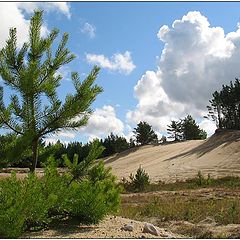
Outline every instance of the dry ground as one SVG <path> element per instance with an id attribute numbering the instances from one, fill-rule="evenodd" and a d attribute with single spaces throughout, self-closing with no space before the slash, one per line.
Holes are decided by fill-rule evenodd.
<path id="1" fill-rule="evenodd" d="M 27 233 L 22 236 L 24 238 L 180 238 L 181 235 L 174 234 L 164 228 L 158 228 L 160 234 L 159 236 L 155 236 L 148 233 L 142 233 L 144 224 L 145 223 L 117 216 L 109 216 L 97 225 L 93 225 L 87 226 L 71 223 L 65 223 L 63 222 L 54 226 L 52 226 L 49 230 L 45 230 L 37 232 Z M 121 230 L 121 229 L 125 224 L 129 224 L 133 225 L 134 229 L 132 232 Z"/>
<path id="2" fill-rule="evenodd" d="M 122 196 L 121 215 L 125 217 L 129 217 L 137 220 L 150 222 L 156 226 L 157 226 L 180 236 L 184 236 L 186 238 L 240 238 L 240 188 L 231 189 L 223 188 L 209 188 L 207 189 L 184 190 L 176 191 L 164 191 L 144 193 L 124 194 Z M 232 207 L 235 202 L 235 209 L 232 213 Z M 190 213 L 188 216 L 184 213 Z"/>
<path id="3" fill-rule="evenodd" d="M 21 237 L 26 238 L 240 238 L 240 220 L 236 219 L 237 223 L 230 223 L 224 224 L 220 222 L 211 215 L 205 215 L 204 210 L 197 220 L 171 219 L 164 218 L 158 211 L 157 205 L 154 207 L 153 212 L 148 212 L 150 204 L 160 204 L 165 203 L 162 206 L 163 209 L 167 209 L 166 203 L 175 203 L 179 204 L 180 201 L 182 204 L 194 202 L 208 203 L 208 201 L 235 201 L 239 202 L 240 198 L 240 188 L 231 189 L 223 188 L 204 188 L 204 189 L 169 191 L 165 191 L 142 193 L 122 194 L 122 198 L 121 209 L 118 216 L 109 216 L 97 225 L 89 225 L 91 226 L 80 225 L 75 221 L 65 221 L 54 223 L 48 229 L 36 232 L 27 232 Z M 158 229 L 161 235 L 155 236 L 150 234 L 142 233 L 142 231 L 145 221 L 154 224 Z M 131 232 L 120 230 L 126 224 L 132 224 L 135 230 Z M 223 205 L 223 211 L 225 211 L 228 206 Z"/>
<path id="4" fill-rule="evenodd" d="M 240 176 L 240 131 L 228 131 L 216 134 L 206 140 L 196 140 L 153 146 L 152 145 L 144 146 L 128 150 L 117 155 L 106 158 L 104 161 L 107 166 L 111 166 L 114 174 L 118 176 L 119 179 L 129 177 L 130 173 L 134 173 L 140 165 L 143 167 L 150 176 L 151 180 L 154 181 L 162 180 L 168 182 L 173 182 L 177 180 L 182 180 L 195 177 L 199 170 L 206 176 L 209 172 L 212 177 L 219 177 L 236 175 Z"/>

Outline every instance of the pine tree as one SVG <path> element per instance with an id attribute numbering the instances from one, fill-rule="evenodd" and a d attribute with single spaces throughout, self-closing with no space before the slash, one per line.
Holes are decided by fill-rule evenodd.
<path id="1" fill-rule="evenodd" d="M 171 124 L 166 127 L 168 127 L 167 130 L 169 135 L 170 133 L 170 138 L 173 138 L 175 142 L 176 141 L 177 141 L 181 140 L 182 136 L 181 126 L 181 122 L 177 121 L 171 121 Z"/>
<path id="2" fill-rule="evenodd" d="M 135 134 L 136 142 L 142 144 L 140 145 L 145 145 L 151 143 L 156 143 L 158 142 L 158 138 L 157 135 L 152 128 L 153 127 L 146 122 L 142 122 L 138 123 L 138 124 L 136 128 L 135 127 L 133 133 Z"/>
<path id="3" fill-rule="evenodd" d="M 136 146 L 135 141 L 132 137 L 131 137 L 129 141 L 129 148 L 134 148 Z"/>
<path id="4" fill-rule="evenodd" d="M 223 129 L 222 123 L 221 110 L 221 102 L 220 93 L 217 91 L 216 91 L 212 94 L 213 98 L 213 99 L 209 101 L 211 105 L 207 107 L 209 113 L 207 117 L 205 118 L 211 118 L 216 124 L 217 128 Z"/>
<path id="5" fill-rule="evenodd" d="M 207 137 L 207 133 L 204 130 L 200 129 L 196 122 L 192 117 L 191 115 L 187 115 L 181 122 L 181 127 L 183 134 L 185 140 L 190 140 L 205 139 Z"/>
<path id="6" fill-rule="evenodd" d="M 6 107 L 3 100 L 3 87 L 0 88 L 0 125 L 14 132 L 18 137 L 14 149 L 8 157 L 15 158 L 20 157 L 24 150 L 31 148 L 32 156 L 31 171 L 35 170 L 37 164 L 38 154 L 38 141 L 48 134 L 57 132 L 62 129 L 76 129 L 86 124 L 91 112 L 90 106 L 97 96 L 103 90 L 98 86 L 93 84 L 99 72 L 99 68 L 95 67 L 82 83 L 77 72 L 73 72 L 71 76 L 76 92 L 67 96 L 63 104 L 57 96 L 57 88 L 60 84 L 62 76 L 56 71 L 62 66 L 71 62 L 75 57 L 66 46 L 68 39 L 68 34 L 64 33 L 60 42 L 54 52 L 52 49 L 53 44 L 59 33 L 58 29 L 54 29 L 45 37 L 41 36 L 42 17 L 43 11 L 35 11 L 31 18 L 29 30 L 29 40 L 18 50 L 17 45 L 16 28 L 10 29 L 9 36 L 5 46 L 0 53 L 0 74 L 5 84 L 15 92 L 10 98 L 10 104 Z M 45 104 L 44 97 L 48 99 L 49 104 Z"/>
<path id="7" fill-rule="evenodd" d="M 207 117 L 207 118 L 211 118 L 214 122 L 215 121 L 218 128 L 233 129 L 240 129 L 240 83 L 239 79 L 236 78 L 234 83 L 230 82 L 230 85 L 223 85 L 221 90 L 219 92 L 215 91 L 213 94 L 213 98 L 209 101 L 211 106 L 207 106 L 209 113 Z"/>
<path id="8" fill-rule="evenodd" d="M 102 145 L 106 148 L 105 149 L 103 152 L 104 157 L 111 155 L 115 153 L 119 153 L 128 149 L 129 147 L 129 145 L 126 139 L 123 137 L 116 135 L 115 136 L 112 132 L 109 136 L 102 141 Z"/>

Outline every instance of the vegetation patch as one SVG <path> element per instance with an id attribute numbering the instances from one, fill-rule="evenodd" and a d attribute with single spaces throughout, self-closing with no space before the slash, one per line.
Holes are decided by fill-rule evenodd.
<path id="1" fill-rule="evenodd" d="M 187 197 L 171 195 L 164 195 L 163 197 L 155 196 L 147 195 L 148 201 L 142 200 L 141 202 L 140 196 L 137 196 L 136 202 L 123 202 L 119 214 L 124 217 L 131 218 L 138 220 L 142 220 L 153 217 L 158 219 L 161 221 L 189 221 L 195 223 L 197 223 L 207 218 L 207 217 L 211 217 L 221 224 L 228 224 L 232 223 L 236 224 L 240 224 L 240 203 L 238 198 L 233 199 L 229 198 L 221 199 L 197 199 L 195 195 L 195 197 Z"/>
<path id="2" fill-rule="evenodd" d="M 14 172 L 10 178 L 0 180 L 0 234 L 1 238 L 9 237 L 14 238 L 19 237 L 25 230 L 37 230 L 46 226 L 54 220 L 65 218 L 73 218 L 78 219 L 79 223 L 83 223 L 88 224 L 97 223 L 109 213 L 117 211 L 120 201 L 120 193 L 121 189 L 116 182 L 116 177 L 111 174 L 110 169 L 105 169 L 103 163 L 93 164 L 93 159 L 103 150 L 99 146 L 99 142 L 95 141 L 93 147 L 88 156 L 83 162 L 78 163 L 76 155 L 72 165 L 66 156 L 66 164 L 69 170 L 62 174 L 58 173 L 54 159 L 50 158 L 48 163 L 45 168 L 43 177 L 39 178 L 33 173 L 29 173 L 27 177 L 23 180 L 17 179 Z"/>
<path id="3" fill-rule="evenodd" d="M 123 179 L 120 184 L 124 189 L 124 193 L 129 193 L 138 191 L 141 192 L 167 191 L 187 190 L 188 189 L 211 188 L 231 188 L 229 189 L 236 188 L 240 188 L 240 177 L 236 176 L 229 176 L 218 178 L 212 178 L 210 174 L 206 176 L 204 176 L 199 170 L 196 177 L 191 179 L 188 179 L 184 181 L 178 181 L 171 183 L 166 183 L 163 181 L 159 181 L 156 183 L 151 183 L 145 184 L 143 188 L 139 188 L 137 189 L 132 186 L 134 186 L 133 175 L 130 176 L 130 181 L 126 180 L 128 179 Z M 143 178 L 141 174 L 136 174 L 135 177 L 135 182 L 136 182 L 138 178 L 138 184 L 141 184 L 139 179 Z M 144 171 L 144 174 L 148 175 L 143 169 L 140 171 Z"/>

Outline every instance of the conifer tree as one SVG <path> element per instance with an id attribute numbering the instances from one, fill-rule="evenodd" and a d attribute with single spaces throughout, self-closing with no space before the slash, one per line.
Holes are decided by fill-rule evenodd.
<path id="1" fill-rule="evenodd" d="M 136 141 L 136 142 L 142 144 L 140 145 L 145 145 L 151 143 L 156 143 L 158 142 L 158 138 L 157 135 L 152 128 L 153 127 L 146 122 L 142 122 L 142 120 L 133 131 L 135 135 Z"/>
<path id="2" fill-rule="evenodd" d="M 221 113 L 222 106 L 221 108 L 221 102 L 220 93 L 217 91 L 216 91 L 212 94 L 213 98 L 212 100 L 209 100 L 210 104 L 207 108 L 209 113 L 207 117 L 205 118 L 211 118 L 216 124 L 217 128 L 223 129 Z"/>
<path id="3" fill-rule="evenodd" d="M 223 85 L 221 90 L 219 92 L 215 91 L 213 94 L 213 98 L 209 101 L 211 106 L 207 106 L 209 113 L 207 117 L 208 118 L 210 118 L 215 121 L 218 128 L 233 129 L 240 129 L 240 83 L 239 79 L 236 78 L 234 84 L 231 80 L 230 85 Z"/>
<path id="4" fill-rule="evenodd" d="M 181 123 L 177 121 L 172 120 L 174 121 L 171 121 L 171 124 L 167 126 L 167 130 L 169 135 L 170 133 L 170 138 L 173 138 L 175 142 L 176 141 L 177 141 L 181 140 L 182 136 L 181 125 Z"/>
<path id="5" fill-rule="evenodd" d="M 202 139 L 206 139 L 207 135 L 207 133 L 198 126 L 196 122 L 192 117 L 191 115 L 187 115 L 181 122 L 181 128 L 183 135 L 184 139 L 187 140 L 193 140 Z"/>
<path id="6" fill-rule="evenodd" d="M 17 47 L 17 30 L 14 28 L 10 29 L 9 36 L 5 46 L 0 52 L 0 75 L 4 83 L 14 92 L 10 97 L 10 104 L 6 107 L 3 98 L 3 87 L 0 88 L 0 125 L 10 130 L 18 136 L 13 151 L 10 151 L 9 158 L 18 158 L 30 146 L 32 154 L 32 162 L 30 168 L 31 172 L 35 170 L 38 157 L 38 141 L 48 134 L 55 133 L 62 129 L 76 129 L 86 124 L 91 112 L 90 106 L 102 89 L 101 87 L 93 84 L 99 72 L 99 67 L 95 67 L 82 83 L 77 72 L 73 72 L 71 76 L 76 92 L 68 95 L 63 103 L 57 96 L 57 88 L 60 84 L 62 77 L 57 70 L 61 67 L 71 62 L 75 57 L 66 46 L 68 39 L 68 34 L 64 33 L 55 51 L 53 49 L 53 44 L 60 31 L 54 28 L 45 38 L 41 34 L 42 20 L 43 11 L 35 11 L 30 21 L 29 34 L 29 40 L 20 48 Z M 46 97 L 48 101 L 46 105 Z M 8 89 L 8 96 L 10 95 Z"/>

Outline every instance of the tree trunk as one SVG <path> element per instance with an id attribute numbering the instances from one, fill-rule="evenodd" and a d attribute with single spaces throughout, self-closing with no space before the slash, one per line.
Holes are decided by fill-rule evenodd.
<path id="1" fill-rule="evenodd" d="M 34 140 L 33 144 L 32 145 L 32 164 L 30 168 L 30 172 L 32 172 L 32 174 L 35 170 L 37 165 L 38 155 L 37 153 L 38 149 L 38 140 Z"/>

